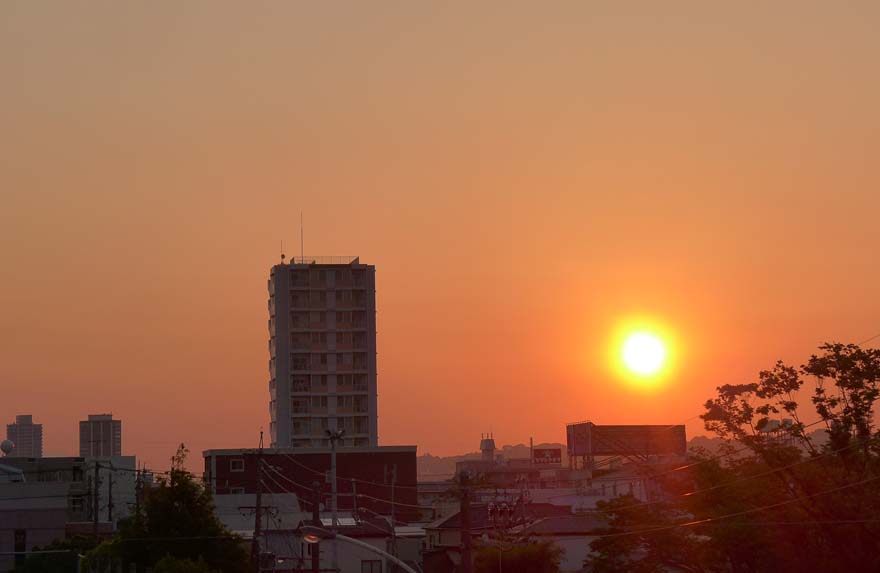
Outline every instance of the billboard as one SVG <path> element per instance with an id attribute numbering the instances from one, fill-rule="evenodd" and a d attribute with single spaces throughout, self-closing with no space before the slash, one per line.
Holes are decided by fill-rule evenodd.
<path id="1" fill-rule="evenodd" d="M 533 451 L 533 463 L 536 465 L 545 465 L 562 464 L 562 448 L 535 448 Z"/>
<path id="2" fill-rule="evenodd" d="M 567 425 L 567 448 L 569 456 L 580 456 L 589 455 L 589 427 L 592 423 L 586 422 Z"/>
<path id="3" fill-rule="evenodd" d="M 602 456 L 625 455 L 647 456 L 658 455 L 686 455 L 686 434 L 684 425 L 596 425 L 590 422 L 570 424 L 567 429 L 569 455 L 578 456 Z"/>

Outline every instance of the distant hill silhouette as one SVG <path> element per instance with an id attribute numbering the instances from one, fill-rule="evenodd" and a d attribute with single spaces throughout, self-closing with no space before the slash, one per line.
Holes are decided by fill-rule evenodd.
<path id="1" fill-rule="evenodd" d="M 441 457 L 425 454 L 417 458 L 419 478 L 427 481 L 448 479 L 454 475 L 456 462 L 481 458 L 480 452 L 474 451 L 465 454 Z M 711 455 L 718 455 L 725 440 L 716 437 L 700 436 L 695 436 L 688 441 L 688 451 L 704 451 Z M 530 455 L 529 445 L 524 444 L 506 445 L 495 451 L 503 454 L 505 459 L 520 458 L 528 459 Z M 811 440 L 819 447 L 827 442 L 827 433 L 823 430 L 817 430 L 808 434 Z M 535 444 L 534 448 L 562 448 L 563 465 L 567 464 L 566 448 L 565 444 L 556 443 Z"/>

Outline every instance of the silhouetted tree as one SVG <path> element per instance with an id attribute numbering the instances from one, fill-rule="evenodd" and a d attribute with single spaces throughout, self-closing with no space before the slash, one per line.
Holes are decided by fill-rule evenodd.
<path id="1" fill-rule="evenodd" d="M 610 521 L 609 535 L 592 542 L 593 553 L 584 564 L 598 571 L 744 571 L 753 572 L 791 570 L 816 571 L 880 571 L 880 437 L 874 425 L 874 406 L 880 395 L 880 350 L 825 343 L 800 369 L 778 362 L 773 369 L 761 372 L 756 383 L 718 386 L 716 397 L 706 402 L 706 411 L 702 417 L 707 429 L 730 442 L 724 456 L 699 459 L 688 470 L 695 495 L 673 495 L 662 503 L 641 503 L 620 498 L 601 505 Z M 808 388 L 808 381 L 812 381 L 811 403 L 819 422 L 806 424 L 799 399 Z M 808 430 L 821 423 L 830 439 L 820 446 L 813 441 Z M 780 424 L 770 417 L 791 418 L 791 424 Z"/>
<path id="2" fill-rule="evenodd" d="M 230 533 L 216 517 L 211 496 L 184 468 L 187 451 L 182 443 L 172 459 L 172 466 L 167 478 L 159 478 L 158 486 L 147 491 L 141 510 L 120 521 L 118 530 L 114 538 L 102 544 L 88 555 L 89 563 L 101 563 L 109 559 L 122 562 L 124 567 L 134 564 L 140 567 L 156 567 L 164 558 L 166 566 L 189 567 L 185 560 L 190 560 L 197 567 L 205 566 L 210 571 L 221 571 L 225 573 L 243 573 L 249 569 L 249 557 L 239 537 Z M 179 563 L 173 562 L 167 558 L 177 559 Z"/>
<path id="3" fill-rule="evenodd" d="M 557 573 L 560 566 L 563 550 L 551 542 L 534 542 L 520 545 L 513 545 L 508 548 L 501 548 L 497 546 L 489 545 L 480 546 L 475 550 L 474 559 L 474 573 L 497 573 L 499 569 L 499 559 L 502 559 L 501 570 L 508 571 L 539 573 Z"/>
<path id="4" fill-rule="evenodd" d="M 97 543 L 92 536 L 75 536 L 69 539 L 55 541 L 48 545 L 41 547 L 34 547 L 33 551 L 68 551 L 64 553 L 59 553 L 31 555 L 20 565 L 14 569 L 14 573 L 77 573 L 80 557 L 96 547 Z"/>
<path id="5" fill-rule="evenodd" d="M 200 559 L 195 561 L 191 559 L 179 558 L 173 557 L 169 555 L 159 560 L 153 569 L 153 573 L 215 573 L 216 570 L 212 570 L 205 561 Z"/>

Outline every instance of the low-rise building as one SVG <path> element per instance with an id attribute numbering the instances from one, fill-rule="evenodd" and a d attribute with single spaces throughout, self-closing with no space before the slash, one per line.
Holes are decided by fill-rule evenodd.
<path id="1" fill-rule="evenodd" d="M 0 460 L 0 572 L 11 571 L 15 565 L 14 552 L 29 551 L 77 533 L 92 534 L 97 527 L 99 535 L 110 535 L 120 518 L 127 516 L 135 500 L 135 457 L 124 457 L 91 459 L 78 457 L 20 458 L 7 457 Z"/>
<path id="2" fill-rule="evenodd" d="M 601 534 L 607 526 L 607 521 L 599 515 L 593 514 L 583 515 L 552 516 L 540 519 L 517 531 L 517 535 L 526 539 L 550 542 L 563 550 L 562 559 L 560 566 L 560 572 L 577 572 L 582 571 L 584 561 L 591 552 L 590 544 Z"/>
<path id="3" fill-rule="evenodd" d="M 258 482 L 263 492 L 295 494 L 304 510 L 311 511 L 315 498 L 315 483 L 318 484 L 319 503 L 326 508 L 330 507 L 331 488 L 330 484 L 331 450 L 327 448 L 282 448 L 259 451 L 255 449 L 216 449 L 203 452 L 205 464 L 204 477 L 214 495 L 218 497 L 228 494 L 256 494 Z M 337 510 L 351 514 L 365 508 L 380 515 L 394 515 L 396 521 L 405 523 L 418 520 L 421 515 L 418 505 L 415 446 L 384 446 L 380 447 L 346 447 L 337 449 Z M 258 456 L 262 456 L 262 467 L 258 462 Z"/>

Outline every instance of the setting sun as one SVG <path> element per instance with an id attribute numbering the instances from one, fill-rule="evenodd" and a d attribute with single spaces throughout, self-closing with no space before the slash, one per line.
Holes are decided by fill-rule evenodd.
<path id="1" fill-rule="evenodd" d="M 666 349 L 663 343 L 658 337 L 646 332 L 637 332 L 630 335 L 625 341 L 622 348 L 622 360 L 627 369 L 634 374 L 646 376 L 658 373 L 663 366 L 666 358 Z"/>
<path id="2" fill-rule="evenodd" d="M 659 389 L 678 369 L 680 342 L 678 335 L 665 320 L 658 317 L 642 315 L 619 318 L 611 334 L 607 348 L 610 369 L 615 377 L 639 389 Z"/>

